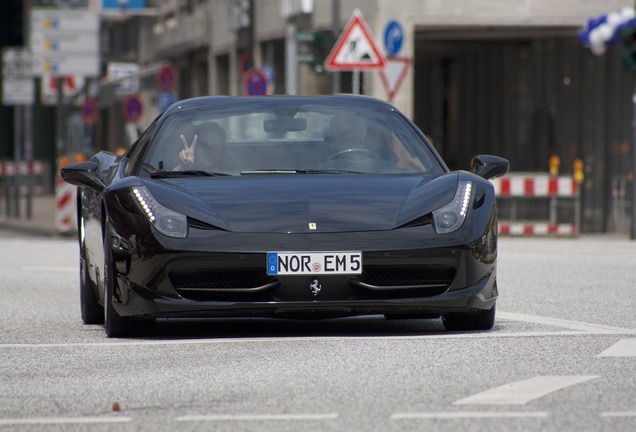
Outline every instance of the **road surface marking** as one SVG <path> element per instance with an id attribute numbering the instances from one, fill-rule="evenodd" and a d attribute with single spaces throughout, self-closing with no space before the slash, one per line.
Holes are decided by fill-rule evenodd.
<path id="1" fill-rule="evenodd" d="M 398 335 L 354 336 L 325 336 L 262 337 L 186 339 L 126 340 L 118 340 L 107 342 L 71 342 L 49 343 L 0 343 L 0 349 L 7 348 L 103 347 L 150 346 L 227 344 L 234 343 L 278 343 L 319 341 L 348 342 L 356 340 L 391 341 L 404 340 L 447 339 L 470 339 L 493 338 L 575 336 L 600 335 L 632 335 L 636 334 L 636 330 L 632 329 L 606 326 L 516 313 L 497 312 L 499 317 L 505 320 L 519 321 L 571 329 L 569 330 L 510 332 L 494 330 L 475 332 L 464 332 L 460 333 L 437 331 L 427 334 L 402 336 Z"/>
<path id="2" fill-rule="evenodd" d="M 131 421 L 133 419 L 129 417 L 44 417 L 42 418 L 26 418 L 4 419 L 0 419 L 0 426 L 9 425 L 51 425 L 55 424 L 59 425 L 76 424 L 99 424 L 122 423 Z"/>
<path id="3" fill-rule="evenodd" d="M 636 417 L 636 411 L 629 411 L 627 412 L 604 412 L 600 414 L 600 417 L 609 418 L 617 418 L 632 417 Z"/>
<path id="4" fill-rule="evenodd" d="M 174 421 L 187 422 L 210 421 L 258 421 L 281 420 L 330 420 L 339 418 L 339 414 L 335 413 L 328 413 L 324 414 L 250 414 L 226 415 L 222 414 L 216 415 L 194 415 L 177 417 Z"/>
<path id="5" fill-rule="evenodd" d="M 497 312 L 497 318 L 498 318 L 550 326 L 564 328 L 571 330 L 583 332 L 590 334 L 623 334 L 632 332 L 636 332 L 632 329 L 629 329 L 617 327 L 602 325 L 552 318 L 526 314 L 509 312 Z"/>
<path id="6" fill-rule="evenodd" d="M 453 403 L 455 405 L 467 405 L 471 404 L 484 405 L 522 405 L 556 391 L 577 384 L 598 378 L 600 376 L 539 376 L 528 379 L 517 381 L 494 388 L 459 400 Z"/>
<path id="7" fill-rule="evenodd" d="M 392 414 L 390 418 L 393 420 L 412 419 L 459 419 L 502 418 L 548 418 L 548 412 L 432 412 L 430 413 L 398 413 Z"/>
<path id="8" fill-rule="evenodd" d="M 636 357 L 636 339 L 630 338 L 632 339 L 622 339 L 596 356 L 597 357 Z"/>

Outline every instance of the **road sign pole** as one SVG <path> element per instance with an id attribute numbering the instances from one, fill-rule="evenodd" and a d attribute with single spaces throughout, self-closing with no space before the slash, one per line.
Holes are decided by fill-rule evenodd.
<path id="1" fill-rule="evenodd" d="M 56 142 L 56 161 L 64 154 L 66 141 L 65 121 L 64 102 L 63 83 L 64 79 L 63 76 L 57 76 L 57 90 L 58 96 L 56 112 L 56 131 L 57 135 Z"/>
<path id="2" fill-rule="evenodd" d="M 332 0 L 332 30 L 334 38 L 337 39 L 340 33 L 340 0 Z M 341 93 L 340 79 L 341 81 L 341 75 L 339 71 L 334 71 L 332 77 L 333 93 Z"/>
<path id="3" fill-rule="evenodd" d="M 632 95 L 633 109 L 632 132 L 633 133 L 632 144 L 632 186 L 631 209 L 631 219 L 630 240 L 636 240 L 636 85 L 635 83 L 633 97 Z"/>
<path id="4" fill-rule="evenodd" d="M 298 92 L 298 74 L 297 51 L 298 48 L 297 43 L 296 26 L 290 19 L 286 28 L 286 58 L 285 65 L 286 69 L 285 84 L 285 91 L 287 95 L 296 95 Z"/>
<path id="5" fill-rule="evenodd" d="M 354 70 L 352 74 L 352 93 L 358 95 L 360 94 L 360 70 Z"/>

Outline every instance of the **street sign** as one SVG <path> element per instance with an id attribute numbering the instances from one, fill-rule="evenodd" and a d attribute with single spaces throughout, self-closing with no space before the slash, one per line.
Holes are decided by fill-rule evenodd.
<path id="1" fill-rule="evenodd" d="M 108 81 L 118 81 L 114 92 L 117 94 L 124 95 L 137 93 L 139 88 L 139 80 L 138 76 L 140 67 L 137 63 L 119 62 L 110 62 L 107 67 Z M 123 79 L 128 76 L 132 76 L 131 78 Z"/>
<path id="2" fill-rule="evenodd" d="M 35 75 L 40 76 L 50 74 L 58 76 L 74 75 L 91 76 L 97 76 L 99 73 L 99 61 L 95 62 L 92 58 L 85 58 L 81 56 L 73 55 L 45 55 L 41 56 L 34 56 L 32 60 L 32 70 Z M 98 57 L 93 58 L 98 60 Z"/>
<path id="3" fill-rule="evenodd" d="M 411 68 L 412 62 L 412 58 L 406 57 L 387 57 L 386 59 L 387 65 L 385 69 L 380 72 L 380 76 L 389 97 L 389 102 L 392 100 L 405 78 Z"/>
<path id="4" fill-rule="evenodd" d="M 99 113 L 99 109 L 97 101 L 94 98 L 90 97 L 85 100 L 85 101 L 81 109 L 81 116 L 85 124 L 89 125 L 93 125 L 96 121 Z"/>
<path id="5" fill-rule="evenodd" d="M 124 0 L 126 1 L 118 0 L 102 0 L 102 9 L 105 10 L 130 11 L 137 11 L 145 9 L 145 0 Z"/>
<path id="6" fill-rule="evenodd" d="M 356 9 L 336 42 L 325 62 L 325 69 L 330 71 L 345 70 L 380 70 L 385 68 L 385 60 L 377 47 L 370 30 L 359 9 Z"/>
<path id="7" fill-rule="evenodd" d="M 158 96 L 158 100 L 159 110 L 161 112 L 163 111 L 175 102 L 175 97 L 174 92 L 160 92 Z"/>
<path id="8" fill-rule="evenodd" d="M 248 70 L 250 70 L 252 66 L 250 65 L 252 64 L 249 55 L 250 54 L 246 51 L 241 54 L 239 61 L 239 64 L 241 73 L 245 74 Z"/>
<path id="9" fill-rule="evenodd" d="M 267 79 L 268 87 L 270 89 L 270 93 L 271 92 L 275 91 L 273 90 L 275 83 L 275 70 L 273 66 L 272 66 L 267 65 L 262 67 L 262 71 L 264 75 L 265 75 Z"/>
<path id="10" fill-rule="evenodd" d="M 2 73 L 4 78 L 32 78 L 31 67 L 31 54 L 27 49 L 15 47 L 4 47 L 2 50 Z"/>
<path id="11" fill-rule="evenodd" d="M 75 33 L 79 32 L 92 33 L 96 33 L 99 28 L 99 17 L 97 13 L 92 10 L 55 8 L 31 8 L 30 15 L 31 33 L 41 33 L 54 34 L 62 32 L 71 32 Z"/>
<path id="12" fill-rule="evenodd" d="M 123 106 L 123 112 L 128 122 L 134 123 L 139 120 L 143 113 L 143 103 L 140 97 L 136 95 L 130 95 L 126 97 Z"/>
<path id="13" fill-rule="evenodd" d="M 388 56 L 392 57 L 398 54 L 402 47 L 404 36 L 404 32 L 402 27 L 400 23 L 396 20 L 392 20 L 387 23 L 385 28 L 384 35 L 384 45 Z"/>
<path id="14" fill-rule="evenodd" d="M 33 74 L 39 76 L 44 74 L 69 75 L 99 76 L 100 72 L 99 43 L 99 16 L 95 11 L 78 9 L 50 8 L 31 8 L 30 13 L 30 23 L 29 45 L 32 55 L 32 68 Z"/>
<path id="15" fill-rule="evenodd" d="M 157 84 L 160 91 L 167 92 L 171 92 L 175 88 L 177 75 L 176 70 L 172 64 L 168 64 L 163 66 L 162 66 L 157 74 Z"/>
<path id="16" fill-rule="evenodd" d="M 2 49 L 2 73 L 3 77 L 2 84 L 2 103 L 5 105 L 33 105 L 35 96 L 34 85 L 31 73 L 31 56 L 27 49 L 6 47 Z"/>
<path id="17" fill-rule="evenodd" d="M 33 105 L 35 99 L 34 82 L 33 78 L 4 78 L 2 82 L 2 105 Z"/>
<path id="18" fill-rule="evenodd" d="M 255 69 L 253 69 L 244 74 L 243 81 L 244 88 L 245 94 L 254 96 L 254 95 L 258 96 L 267 94 L 267 86 L 268 80 L 266 75 L 262 71 Z"/>
<path id="19" fill-rule="evenodd" d="M 88 53 L 95 53 L 99 48 L 99 36 L 95 33 L 86 33 L 60 32 L 54 35 L 41 32 L 31 34 L 31 52 L 36 55 L 39 54 L 65 54 Z"/>
<path id="20" fill-rule="evenodd" d="M 58 76 L 48 74 L 42 76 L 41 83 L 41 103 L 44 105 L 57 105 L 58 97 Z M 67 98 L 76 96 L 79 91 L 83 88 L 85 81 L 83 75 L 65 75 L 62 80 L 63 88 L 62 88 L 64 97 Z M 76 105 L 79 106 L 82 102 L 81 100 L 76 98 Z"/>

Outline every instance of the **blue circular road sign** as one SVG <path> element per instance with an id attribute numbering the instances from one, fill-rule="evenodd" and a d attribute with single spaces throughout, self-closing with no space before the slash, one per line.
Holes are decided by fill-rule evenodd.
<path id="1" fill-rule="evenodd" d="M 136 95 L 129 95 L 124 102 L 123 109 L 126 120 L 133 123 L 137 122 L 143 113 L 143 103 L 140 97 Z"/>
<path id="2" fill-rule="evenodd" d="M 243 80 L 244 88 L 246 95 L 256 95 L 258 96 L 267 94 L 267 88 L 268 80 L 266 75 L 260 70 L 253 69 L 245 73 Z"/>
<path id="3" fill-rule="evenodd" d="M 403 42 L 404 38 L 404 32 L 402 27 L 400 23 L 396 20 L 392 20 L 387 23 L 385 28 L 384 35 L 384 43 L 386 51 L 388 56 L 394 56 L 398 54 L 402 47 Z"/>

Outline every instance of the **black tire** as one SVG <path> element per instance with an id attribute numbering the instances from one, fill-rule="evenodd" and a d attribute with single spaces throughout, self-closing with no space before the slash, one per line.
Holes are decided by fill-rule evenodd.
<path id="1" fill-rule="evenodd" d="M 442 315 L 443 324 L 448 331 L 467 331 L 490 330 L 494 326 L 496 311 L 496 307 L 494 304 L 491 309 L 474 312 L 458 313 L 446 313 Z"/>
<path id="2" fill-rule="evenodd" d="M 85 324 L 104 324 L 104 309 L 100 304 L 97 295 L 95 291 L 95 287 L 88 275 L 87 267 L 87 263 L 82 252 L 80 252 L 80 293 L 81 315 L 82 319 Z"/>
<path id="3" fill-rule="evenodd" d="M 105 332 L 108 337 L 126 337 L 129 333 L 129 318 L 120 316 L 113 306 L 115 289 L 117 283 L 116 272 L 114 267 L 112 253 L 109 242 L 109 228 L 107 227 L 105 232 L 106 236 L 104 247 L 104 322 Z"/>

